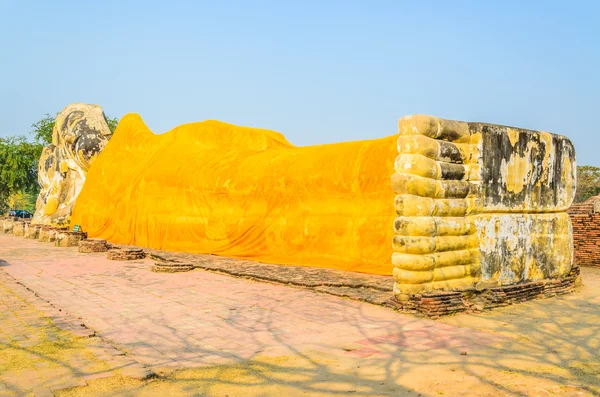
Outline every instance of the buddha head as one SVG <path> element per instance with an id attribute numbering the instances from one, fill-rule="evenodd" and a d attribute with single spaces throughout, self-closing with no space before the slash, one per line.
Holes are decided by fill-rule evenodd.
<path id="1" fill-rule="evenodd" d="M 66 107 L 57 115 L 52 137 L 52 143 L 44 148 L 38 167 L 38 181 L 40 185 L 40 192 L 36 205 L 36 211 L 33 222 L 61 226 L 68 224 L 74 203 L 82 188 L 89 168 L 96 157 L 105 147 L 111 135 L 104 113 L 100 106 L 75 103 Z"/>

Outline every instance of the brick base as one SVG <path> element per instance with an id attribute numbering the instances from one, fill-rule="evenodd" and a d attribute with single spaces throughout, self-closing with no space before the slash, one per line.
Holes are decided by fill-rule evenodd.
<path id="1" fill-rule="evenodd" d="M 55 242 L 58 233 L 63 232 L 69 230 L 65 228 L 56 228 L 49 226 L 44 225 L 40 229 L 39 233 L 38 234 L 38 241 L 45 242 Z"/>
<path id="2" fill-rule="evenodd" d="M 143 249 L 139 248 L 110 248 L 107 253 L 107 259 L 123 261 L 144 259 L 146 255 Z"/>
<path id="3" fill-rule="evenodd" d="M 87 239 L 79 241 L 78 246 L 78 251 L 83 253 L 87 253 L 104 252 L 108 251 L 108 246 L 106 240 L 100 239 Z"/>
<path id="4" fill-rule="evenodd" d="M 32 225 L 31 223 L 27 223 L 26 225 L 25 223 L 25 230 L 24 234 L 25 238 L 36 239 L 40 238 L 39 237 L 39 233 L 42 227 L 41 225 Z"/>
<path id="5" fill-rule="evenodd" d="M 27 222 L 20 220 L 19 221 L 15 221 L 13 224 L 13 229 L 12 231 L 13 235 L 22 237 L 25 236 L 25 227 Z"/>
<path id="6" fill-rule="evenodd" d="M 151 269 L 153 272 L 168 273 L 185 272 L 193 270 L 194 266 L 188 263 L 172 262 L 155 262 Z"/>
<path id="7" fill-rule="evenodd" d="M 54 241 L 55 246 L 62 247 L 77 247 L 80 241 L 87 238 L 87 233 L 83 232 L 78 232 L 63 231 L 56 233 L 56 237 Z"/>
<path id="8" fill-rule="evenodd" d="M 437 317 L 462 312 L 468 312 L 479 311 L 540 298 L 545 298 L 572 292 L 580 282 L 580 268 L 575 264 L 569 273 L 563 280 L 545 280 L 500 287 L 496 287 L 480 291 L 473 289 L 457 292 L 437 292 L 413 295 L 406 301 L 400 301 L 395 297 L 389 300 L 386 305 L 401 311 L 413 313 L 420 313 L 430 317 Z"/>

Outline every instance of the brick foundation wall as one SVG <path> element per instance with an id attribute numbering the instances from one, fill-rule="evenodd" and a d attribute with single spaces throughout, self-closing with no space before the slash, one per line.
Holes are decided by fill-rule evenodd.
<path id="1" fill-rule="evenodd" d="M 571 219 L 573 224 L 574 250 L 574 263 L 580 266 L 589 266 L 600 267 L 600 213 L 590 213 L 586 214 L 570 213 Z"/>
<path id="2" fill-rule="evenodd" d="M 407 301 L 399 301 L 395 296 L 385 304 L 397 310 L 412 313 L 419 313 L 434 318 L 446 315 L 462 312 L 472 313 L 535 299 L 546 298 L 572 292 L 577 286 L 581 285 L 580 270 L 578 266 L 574 265 L 569 273 L 564 279 L 556 280 L 543 280 L 539 281 L 492 288 L 479 291 L 471 289 L 465 291 L 447 292 L 436 292 L 412 295 Z"/>

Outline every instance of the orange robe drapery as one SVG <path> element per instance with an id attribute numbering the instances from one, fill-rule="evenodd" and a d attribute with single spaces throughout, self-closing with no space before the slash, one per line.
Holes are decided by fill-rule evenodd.
<path id="1" fill-rule="evenodd" d="M 89 237 L 103 238 L 112 242 L 175 251 L 182 251 L 248 258 L 263 262 L 323 267 L 368 273 L 391 275 L 393 267 L 391 261 L 395 196 L 390 183 L 397 151 L 395 135 L 380 139 L 301 147 L 292 146 L 281 134 L 272 131 L 236 126 L 216 121 L 186 124 L 160 135 L 153 134 L 137 114 L 129 114 L 122 119 L 109 143 L 90 168 L 85 184 L 76 202 L 71 223 L 80 225 Z"/>

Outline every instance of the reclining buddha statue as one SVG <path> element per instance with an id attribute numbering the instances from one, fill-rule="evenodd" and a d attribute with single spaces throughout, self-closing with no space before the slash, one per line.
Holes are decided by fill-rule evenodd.
<path id="1" fill-rule="evenodd" d="M 571 267 L 573 249 L 571 223 L 565 211 L 573 200 L 576 175 L 574 147 L 567 138 L 550 133 L 489 124 L 452 121 L 421 115 L 401 118 L 396 133 L 379 139 L 300 147 L 290 144 L 281 133 L 212 121 L 184 124 L 164 134 L 153 134 L 137 114 L 124 115 L 110 141 L 94 159 L 72 212 L 71 225 L 77 224 L 92 237 L 99 237 L 113 242 L 174 251 L 183 251 L 253 259 L 260 262 L 321 267 L 394 276 L 397 296 L 440 290 L 460 290 L 566 277 Z"/>

